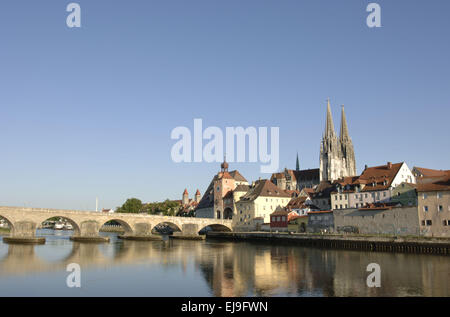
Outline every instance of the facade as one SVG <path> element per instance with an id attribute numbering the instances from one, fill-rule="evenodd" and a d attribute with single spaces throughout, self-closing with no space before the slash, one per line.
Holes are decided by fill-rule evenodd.
<path id="1" fill-rule="evenodd" d="M 336 189 L 336 184 L 328 181 L 322 181 L 319 185 L 315 187 L 313 192 L 310 195 L 311 199 L 313 203 L 318 209 L 323 211 L 326 210 L 331 210 L 331 193 L 335 191 Z"/>
<path id="2" fill-rule="evenodd" d="M 339 233 L 342 232 L 348 232 L 364 234 L 381 234 L 404 235 L 420 235 L 419 220 L 417 213 L 417 207 L 405 207 L 395 208 L 388 206 L 377 208 L 368 208 L 365 210 L 351 209 L 333 210 L 335 231 Z"/>
<path id="3" fill-rule="evenodd" d="M 270 226 L 271 230 L 282 231 L 287 231 L 290 211 L 282 209 L 280 209 L 270 214 Z"/>
<path id="4" fill-rule="evenodd" d="M 334 232 L 334 222 L 333 211 L 329 210 L 330 211 L 310 211 L 308 214 L 308 219 L 307 232 L 318 233 L 327 233 Z"/>
<path id="5" fill-rule="evenodd" d="M 417 199 L 416 184 L 409 183 L 405 182 L 403 182 L 395 187 L 392 191 L 391 200 L 391 202 L 400 204 L 403 206 L 417 206 Z"/>
<path id="6" fill-rule="evenodd" d="M 450 237 L 450 172 L 448 176 L 438 177 L 424 178 L 418 183 L 416 188 L 417 192 L 418 207 L 417 207 L 420 229 L 420 234 L 425 236 L 442 237 Z"/>
<path id="7" fill-rule="evenodd" d="M 288 232 L 301 233 L 305 233 L 308 223 L 308 215 L 304 215 L 300 216 L 294 216 L 288 223 Z"/>
<path id="8" fill-rule="evenodd" d="M 322 139 L 320 150 L 320 181 L 333 181 L 343 177 L 356 175 L 356 164 L 354 150 L 352 142 L 348 132 L 347 123 L 343 106 L 342 105 L 340 134 L 339 139 L 335 132 L 330 106 L 330 103 L 328 99 L 325 132 Z"/>
<path id="9" fill-rule="evenodd" d="M 198 205 L 196 209 L 196 217 L 203 218 L 228 219 L 233 219 L 236 214 L 236 208 L 235 203 L 245 193 L 246 187 L 248 190 L 248 182 L 237 170 L 229 172 L 228 169 L 228 164 L 225 160 L 221 165 L 221 170 L 218 174 L 214 176 Z"/>
<path id="10" fill-rule="evenodd" d="M 289 193 L 279 188 L 270 181 L 268 180 L 258 180 L 252 185 L 247 193 L 242 196 L 236 204 L 237 213 L 236 218 L 233 218 L 237 230 L 245 231 L 249 230 L 250 231 L 256 230 L 257 224 L 255 219 L 260 219 L 257 221 L 265 223 L 270 223 L 270 214 L 271 214 L 278 209 L 283 208 L 288 204 L 291 198 Z"/>

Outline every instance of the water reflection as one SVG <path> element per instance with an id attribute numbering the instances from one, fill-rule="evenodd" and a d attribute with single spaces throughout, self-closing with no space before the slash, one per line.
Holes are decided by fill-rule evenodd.
<path id="1" fill-rule="evenodd" d="M 157 275 L 161 281 L 173 279 L 167 291 L 171 296 L 184 296 L 183 289 L 189 290 L 193 281 L 197 282 L 196 286 L 198 295 L 209 294 L 213 296 L 450 296 L 450 274 L 449 257 L 425 255 L 378 253 L 316 249 L 291 246 L 282 246 L 259 244 L 206 241 L 191 241 L 173 240 L 146 242 L 119 240 L 115 234 L 109 234 L 112 243 L 102 244 L 82 244 L 69 241 L 70 233 L 56 234 L 48 232 L 46 244 L 36 246 L 0 244 L 0 294 L 2 290 L 2 279 L 10 279 L 20 275 L 28 275 L 39 279 L 43 273 L 64 271 L 68 263 L 79 263 L 84 270 L 100 268 L 104 270 L 95 272 L 99 275 L 118 271 L 123 278 L 121 284 L 136 277 L 137 271 L 150 275 Z M 366 283 L 367 274 L 366 268 L 369 263 L 379 263 L 382 271 L 381 288 L 367 288 Z M 107 284 L 97 285 L 98 289 L 87 295 L 108 295 Z M 123 295 L 135 296 L 133 285 L 126 285 Z M 158 282 L 154 282 L 147 287 L 153 287 L 156 294 L 165 286 Z"/>

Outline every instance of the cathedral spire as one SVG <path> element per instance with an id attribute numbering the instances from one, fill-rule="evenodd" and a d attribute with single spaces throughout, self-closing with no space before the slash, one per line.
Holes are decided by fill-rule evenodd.
<path id="1" fill-rule="evenodd" d="M 349 139 L 349 137 L 347 123 L 344 109 L 344 105 L 342 105 L 341 116 L 340 136 L 341 143 L 342 142 Z"/>
<path id="2" fill-rule="evenodd" d="M 334 136 L 335 134 L 334 126 L 332 116 L 330 105 L 330 101 L 328 97 L 327 104 L 327 114 L 326 121 L 325 134 L 325 138 L 328 138 Z"/>
<path id="3" fill-rule="evenodd" d="M 296 171 L 299 171 L 300 170 L 299 159 L 298 154 L 297 152 L 296 165 Z"/>

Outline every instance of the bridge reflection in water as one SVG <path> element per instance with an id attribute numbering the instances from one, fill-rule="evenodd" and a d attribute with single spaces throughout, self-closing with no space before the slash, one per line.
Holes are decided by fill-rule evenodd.
<path id="1" fill-rule="evenodd" d="M 8 294 L 8 289 L 2 289 L 2 279 L 13 279 L 18 276 L 32 276 L 34 280 L 59 272 L 64 272 L 68 263 L 79 263 L 83 272 L 93 271 L 105 280 L 108 272 L 120 272 L 121 279 L 113 295 L 150 296 L 275 296 L 279 295 L 298 296 L 450 296 L 450 269 L 448 257 L 413 254 L 372 253 L 355 251 L 315 249 L 291 246 L 280 246 L 260 244 L 207 241 L 194 241 L 172 240 L 151 242 L 120 240 L 113 234 L 108 234 L 111 238 L 112 244 L 88 244 L 69 241 L 68 236 L 48 236 L 47 245 L 7 245 L 0 242 L 0 295 Z M 382 271 L 382 288 L 367 288 L 366 283 L 367 274 L 366 268 L 369 263 L 379 263 Z M 111 289 L 105 281 L 95 289 L 83 284 L 84 295 L 103 296 L 111 295 Z M 151 280 L 145 287 L 145 293 L 131 282 L 138 271 L 145 276 L 153 276 Z M 61 281 L 61 292 L 66 290 L 65 282 Z M 45 280 L 42 281 L 43 292 L 45 290 Z"/>

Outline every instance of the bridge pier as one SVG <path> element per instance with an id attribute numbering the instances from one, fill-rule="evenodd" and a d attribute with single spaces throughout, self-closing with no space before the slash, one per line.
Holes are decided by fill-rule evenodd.
<path id="1" fill-rule="evenodd" d="M 3 242 L 10 244 L 44 244 L 46 240 L 44 237 L 36 237 L 35 233 L 37 227 L 35 223 L 30 221 L 20 221 L 14 223 L 11 229 L 11 232 L 9 236 L 3 236 Z"/>
<path id="2" fill-rule="evenodd" d="M 152 234 L 152 228 L 151 224 L 147 223 L 136 223 L 134 232 L 127 232 L 126 231 L 124 235 L 119 235 L 118 238 L 126 240 L 145 241 L 161 241 L 163 240 L 162 236 L 158 235 Z"/>
<path id="3" fill-rule="evenodd" d="M 198 240 L 204 240 L 206 236 L 204 235 L 200 235 L 198 234 L 199 230 L 199 226 L 196 224 L 183 224 L 182 227 L 182 231 L 180 232 L 174 232 L 172 236 L 169 237 L 175 239 Z"/>
<path id="4" fill-rule="evenodd" d="M 100 236 L 99 231 L 100 233 L 100 226 L 98 222 L 89 220 L 81 222 L 79 232 L 74 233 L 74 235 L 70 237 L 70 240 L 77 242 L 98 243 L 107 242 L 111 241 L 109 237 Z"/>

